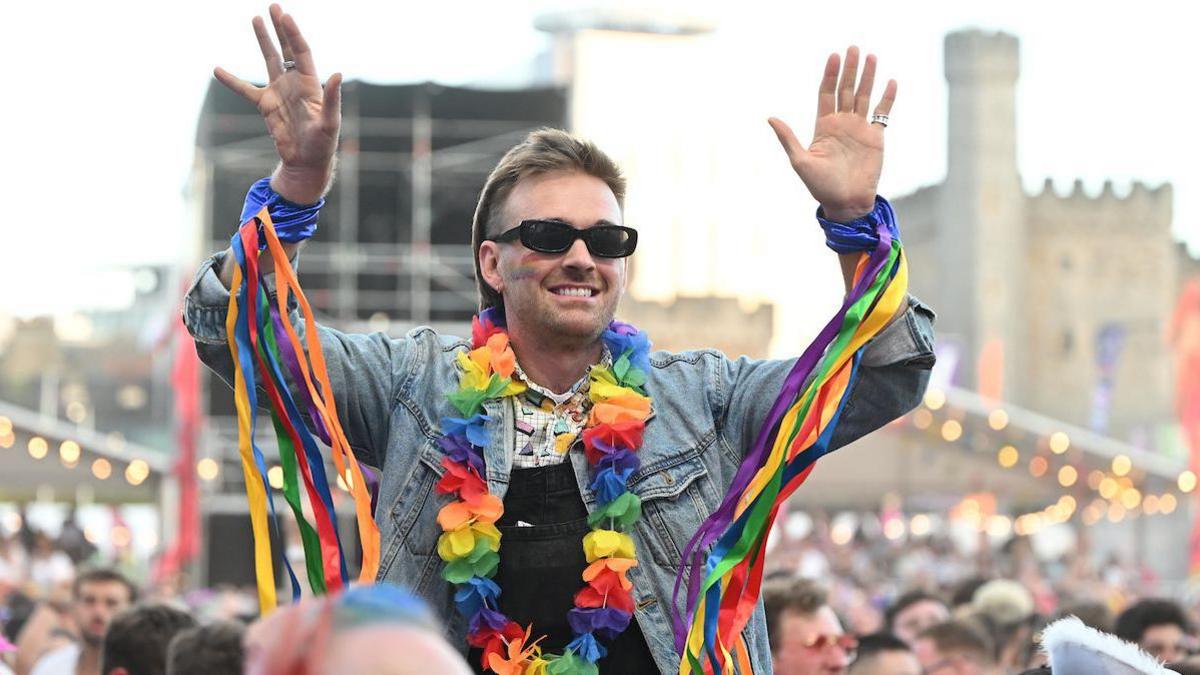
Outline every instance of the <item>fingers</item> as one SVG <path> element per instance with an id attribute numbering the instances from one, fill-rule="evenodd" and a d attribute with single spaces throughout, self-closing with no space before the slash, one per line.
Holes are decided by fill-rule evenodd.
<path id="1" fill-rule="evenodd" d="M 266 29 L 265 24 L 261 17 L 256 16 L 251 22 L 267 68 L 269 81 L 274 81 L 282 72 L 282 60 Z"/>
<path id="2" fill-rule="evenodd" d="M 857 76 L 857 71 L 859 52 L 857 47 L 852 46 L 847 49 L 837 92 L 837 112 L 852 112 L 854 108 L 854 89 Z"/>
<path id="3" fill-rule="evenodd" d="M 861 79 L 855 94 L 853 112 L 858 115 L 865 117 L 869 109 L 876 69 L 877 58 L 873 55 L 867 55 Z"/>
<path id="4" fill-rule="evenodd" d="M 342 77 L 341 73 L 333 73 L 324 86 L 324 102 L 322 108 L 322 113 L 325 122 L 330 128 L 334 128 L 340 125 L 340 115 L 341 93 L 340 89 L 342 81 Z"/>
<path id="5" fill-rule="evenodd" d="M 799 162 L 806 156 L 807 152 L 788 125 L 778 118 L 768 118 L 768 123 L 774 131 L 781 145 L 787 154 L 792 164 L 795 165 Z"/>
<path id="6" fill-rule="evenodd" d="M 292 52 L 290 59 L 295 61 L 297 70 L 303 74 L 316 76 L 316 71 L 311 52 L 294 19 L 290 14 L 284 14 L 281 18 L 281 22 L 287 42 Z M 281 40 L 284 39 L 281 34 Z"/>
<path id="7" fill-rule="evenodd" d="M 895 100 L 897 91 L 897 82 L 893 79 L 888 81 L 881 99 L 875 109 L 874 114 L 889 115 Z"/>
<path id="8" fill-rule="evenodd" d="M 289 42 L 287 34 L 283 26 L 284 14 L 279 4 L 272 4 L 269 9 L 269 14 L 273 24 L 276 36 L 280 44 L 282 52 L 282 58 L 287 61 L 295 61 L 292 47 Z"/>
<path id="9" fill-rule="evenodd" d="M 214 75 L 218 81 L 228 88 L 252 103 L 257 105 L 260 95 L 260 89 L 249 83 L 233 75 L 218 66 L 214 71 Z"/>
<path id="10" fill-rule="evenodd" d="M 828 57 L 819 90 L 817 115 L 822 116 L 834 113 L 836 109 L 836 89 L 840 58 L 836 52 Z"/>

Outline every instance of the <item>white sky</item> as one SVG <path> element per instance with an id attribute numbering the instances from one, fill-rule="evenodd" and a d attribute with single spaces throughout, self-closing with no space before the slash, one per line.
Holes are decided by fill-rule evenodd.
<path id="1" fill-rule="evenodd" d="M 882 193 L 891 197 L 942 179 L 945 168 L 945 90 L 941 53 L 944 33 L 963 26 L 1006 30 L 1021 38 L 1022 72 L 1018 90 L 1019 166 L 1028 189 L 1037 189 L 1050 176 L 1064 192 L 1078 176 L 1094 194 L 1106 177 L 1114 180 L 1121 195 L 1131 180 L 1175 184 L 1175 231 L 1200 248 L 1200 175 L 1195 116 L 1200 110 L 1192 29 L 1184 4 L 1145 0 L 1112 10 L 1097 2 L 866 2 L 786 3 L 754 1 L 707 3 L 671 3 L 717 18 L 726 66 L 713 73 L 713 101 L 757 87 L 794 88 L 763 99 L 791 101 L 787 109 L 761 111 L 795 121 L 801 136 L 807 131 L 824 54 L 853 42 L 880 55 L 883 74 L 900 80 L 900 96 L 893 115 Z M 61 311 L 81 302 L 100 302 L 110 290 L 102 284 L 78 283 L 87 269 L 142 262 L 186 262 L 183 189 L 191 161 L 196 115 L 214 64 L 253 80 L 264 74 L 248 20 L 267 5 L 236 0 L 185 3 L 138 1 L 6 4 L 0 15 L 0 60 L 4 65 L 4 219 L 0 224 L 0 315 Z M 306 33 L 320 70 L 380 82 L 435 81 L 476 84 L 518 69 L 546 46 L 546 38 L 532 28 L 532 16 L 564 2 L 477 2 L 426 3 L 299 0 L 285 5 Z M 763 123 L 762 143 L 775 143 Z"/>

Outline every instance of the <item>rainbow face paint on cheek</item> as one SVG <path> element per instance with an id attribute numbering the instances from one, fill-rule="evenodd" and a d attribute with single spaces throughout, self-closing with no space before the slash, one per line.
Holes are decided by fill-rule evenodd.
<path id="1" fill-rule="evenodd" d="M 537 269 L 534 265 L 521 264 L 514 268 L 509 277 L 509 281 L 519 281 L 531 279 L 537 276 Z"/>

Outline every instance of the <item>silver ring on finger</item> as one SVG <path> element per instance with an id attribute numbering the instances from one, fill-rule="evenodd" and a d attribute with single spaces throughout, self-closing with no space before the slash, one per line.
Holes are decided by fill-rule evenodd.
<path id="1" fill-rule="evenodd" d="M 282 67 L 285 72 L 292 70 L 296 67 L 296 62 L 293 60 L 283 60 L 282 63 Z"/>
<path id="2" fill-rule="evenodd" d="M 872 115 L 871 119 L 871 123 L 873 124 L 877 123 L 886 128 L 888 126 L 889 118 L 888 114 L 881 114 L 877 113 Z"/>

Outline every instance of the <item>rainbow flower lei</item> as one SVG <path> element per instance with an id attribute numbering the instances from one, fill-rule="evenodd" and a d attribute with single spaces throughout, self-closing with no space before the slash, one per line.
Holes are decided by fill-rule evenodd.
<path id="1" fill-rule="evenodd" d="M 582 437 L 592 474 L 591 487 L 599 506 L 587 519 L 592 529 L 582 540 L 588 566 L 582 574 L 583 588 L 576 593 L 568 618 L 574 637 L 562 655 L 543 654 L 539 644 L 542 638 L 532 639 L 532 627 L 523 628 L 499 610 L 500 587 L 492 579 L 498 567 L 501 535 L 495 524 L 503 512 L 502 499 L 488 492 L 482 448 L 488 443 L 484 402 L 520 394 L 527 386 L 514 376 L 516 361 L 501 314 L 489 308 L 473 320 L 472 349 L 456 356 L 461 370 L 458 390 L 447 397 L 463 417 L 445 417 L 441 421 L 444 474 L 437 484 L 436 491 L 456 497 L 437 513 L 443 532 L 438 541 L 438 555 L 446 562 L 441 576 L 458 587 L 454 597 L 458 609 L 468 620 L 468 644 L 482 649 L 482 667 L 500 675 L 593 675 L 599 672 L 596 662 L 608 653 L 600 639 L 611 640 L 628 627 L 635 607 L 627 572 L 637 564 L 634 540 L 627 533 L 641 516 L 641 499 L 628 489 L 628 481 L 641 464 L 636 452 L 642 446 L 644 426 L 651 412 L 651 400 L 642 389 L 649 370 L 649 339 L 630 324 L 612 322 L 601 338 L 616 359 L 611 366 L 594 366 L 590 372 L 589 398 L 592 406 Z"/>

